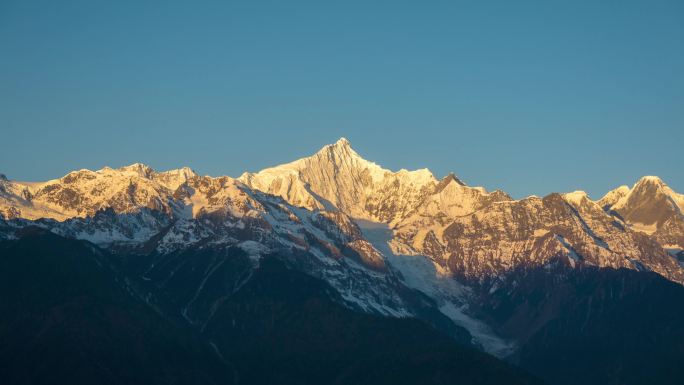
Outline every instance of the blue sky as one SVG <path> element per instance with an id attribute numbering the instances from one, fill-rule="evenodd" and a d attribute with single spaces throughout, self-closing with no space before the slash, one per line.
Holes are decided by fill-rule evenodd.
<path id="1" fill-rule="evenodd" d="M 614 186 L 633 183 L 640 175 L 657 174 L 678 191 L 684 192 L 684 1 L 389 1 L 299 2 L 223 1 L 219 2 L 65 1 L 3 0 L 0 6 L 0 171 L 17 180 L 39 180 L 57 177 L 71 170 L 144 162 L 160 170 L 188 165 L 203 174 L 233 176 L 307 155 L 343 136 L 365 157 L 391 169 L 428 167 L 440 177 L 452 170 L 470 184 L 503 189 L 515 196 L 584 189 L 596 198 Z"/>

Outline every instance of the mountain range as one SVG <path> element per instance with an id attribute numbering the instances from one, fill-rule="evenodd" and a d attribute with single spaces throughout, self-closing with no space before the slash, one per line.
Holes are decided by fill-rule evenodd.
<path id="1" fill-rule="evenodd" d="M 150 341 L 150 349 L 137 349 L 131 360 L 152 357 L 161 364 L 149 375 L 157 379 L 160 371 L 181 383 L 201 372 L 208 383 L 389 383 L 410 375 L 389 376 L 411 368 L 411 383 L 538 383 L 536 377 L 551 384 L 601 384 L 680 383 L 684 378 L 680 363 L 684 347 L 684 198 L 659 178 L 645 175 L 631 187 L 621 186 L 595 201 L 582 191 L 514 199 L 503 191 L 472 187 L 453 174 L 438 179 L 428 169 L 391 171 L 362 158 L 344 137 L 308 157 L 236 178 L 201 176 L 188 167 L 159 173 L 143 164 L 97 170 L 79 170 L 46 182 L 19 182 L 0 175 L 0 248 L 7 289 L 18 300 L 2 309 L 0 341 L 8 342 L 0 357 L 11 357 L 11 349 L 33 338 L 48 347 L 86 337 L 45 325 L 70 325 L 68 307 L 112 302 L 124 326 L 109 324 L 106 318 L 76 320 L 100 333 Z M 76 288 L 34 312 L 24 309 L 19 297 L 42 303 L 35 286 L 82 280 L 92 286 Z M 102 348 L 93 367 L 106 367 L 112 383 L 132 382 L 133 364 L 109 366 L 110 361 L 123 359 Z M 33 349 L 4 376 L 26 383 L 41 382 L 23 373 L 36 354 L 47 360 L 46 348 Z M 161 352 L 164 344 L 172 345 L 173 360 L 193 363 L 189 367 L 167 366 Z M 39 330 L 57 330 L 51 340 L 41 342 Z M 12 335 L 18 324 L 25 333 L 24 340 Z M 161 332 L 150 331 L 150 322 L 158 322 Z M 77 270 L 57 276 L 65 265 Z M 272 341 L 287 341 L 287 348 L 276 347 Z M 82 341 L 80 355 L 93 347 Z M 321 360 L 317 353 L 330 354 L 330 361 Z M 398 346 L 391 356 L 383 347 Z M 90 273 L 105 277 L 91 282 Z M 164 335 L 181 335 L 169 342 Z"/>

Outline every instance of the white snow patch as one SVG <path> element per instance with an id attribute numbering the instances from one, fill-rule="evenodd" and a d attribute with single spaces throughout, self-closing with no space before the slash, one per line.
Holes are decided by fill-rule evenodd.
<path id="1" fill-rule="evenodd" d="M 556 239 L 560 242 L 567 251 L 569 257 L 569 261 L 572 267 L 574 268 L 577 262 L 581 260 L 581 258 L 576 252 L 572 246 L 565 240 L 565 238 L 559 235 L 555 235 Z"/>
<path id="2" fill-rule="evenodd" d="M 516 347 L 514 343 L 510 341 L 506 341 L 497 336 L 486 324 L 469 316 L 465 312 L 467 306 L 456 307 L 453 303 L 446 302 L 440 307 L 440 311 L 451 319 L 457 324 L 463 327 L 470 332 L 474 339 L 478 343 L 489 353 L 498 357 L 504 357 L 508 356 L 514 352 Z"/>
<path id="3" fill-rule="evenodd" d="M 469 289 L 457 282 L 447 271 L 427 257 L 422 255 L 404 255 L 396 254 L 391 248 L 389 244 L 393 238 L 391 229 L 385 224 L 359 219 L 355 219 L 361 229 L 365 238 L 379 251 L 384 255 L 390 267 L 400 272 L 407 286 L 422 292 L 435 300 L 440 306 L 439 310 L 456 324 L 465 328 L 473 338 L 473 342 L 481 346 L 487 352 L 499 357 L 504 357 L 511 354 L 515 348 L 514 344 L 499 337 L 485 324 L 473 318 L 466 313 L 467 307 L 463 298 Z"/>
<path id="4" fill-rule="evenodd" d="M 563 198 L 575 206 L 579 206 L 585 199 L 590 200 L 590 199 L 585 191 L 578 191 L 580 190 L 572 192 L 563 194 Z"/>
<path id="5" fill-rule="evenodd" d="M 267 246 L 255 241 L 248 240 L 246 241 L 240 242 L 237 246 L 247 253 L 250 257 L 254 259 L 254 258 L 258 259 L 261 255 L 268 254 L 271 250 Z"/>

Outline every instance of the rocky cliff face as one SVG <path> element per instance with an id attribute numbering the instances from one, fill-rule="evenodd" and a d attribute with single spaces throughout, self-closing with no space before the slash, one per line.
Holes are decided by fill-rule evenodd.
<path id="1" fill-rule="evenodd" d="M 658 177 L 648 176 L 641 178 L 630 190 L 627 186 L 622 187 L 620 193 L 610 192 L 602 199 L 605 210 L 632 229 L 647 235 L 654 239 L 664 248 L 671 252 L 674 256 L 684 250 L 684 195 L 676 193 Z M 619 199 L 607 199 L 611 196 L 619 197 Z"/>
<path id="2" fill-rule="evenodd" d="M 334 144 L 328 145 L 312 156 L 290 163 L 263 170 L 257 173 L 245 173 L 239 179 L 252 188 L 282 197 L 290 203 L 312 209 L 328 208 L 342 211 L 353 217 L 388 222 L 401 218 L 410 212 L 421 201 L 434 190 L 439 183 L 427 169 L 412 171 L 403 170 L 392 172 L 362 158 L 352 149 L 350 143 L 343 138 Z"/>
<path id="3" fill-rule="evenodd" d="M 232 248 L 240 249 L 250 256 L 253 268 L 257 267 L 262 256 L 275 253 L 289 257 L 287 263 L 308 274 L 327 282 L 335 288 L 346 306 L 364 312 L 398 317 L 419 316 L 432 323 L 449 323 L 448 318 L 432 308 L 430 298 L 405 286 L 396 272 L 387 266 L 384 256 L 364 238 L 357 224 L 343 210 L 309 210 L 289 203 L 279 197 L 258 191 L 232 178 L 199 176 L 187 168 L 158 173 L 146 166 L 136 164 L 119 169 L 82 170 L 53 181 L 31 184 L 2 180 L 2 207 L 4 218 L 0 223 L 2 239 L 16 238 L 15 233 L 28 226 L 40 226 L 65 237 L 86 240 L 124 255 L 137 254 L 142 268 L 134 274 L 155 282 L 155 287 L 167 287 L 172 276 L 193 276 L 192 292 L 199 296 L 206 282 L 215 279 L 228 259 L 222 252 Z M 209 314 L 194 308 L 221 300 L 217 298 L 198 301 L 191 295 L 183 308 L 183 314 L 190 323 L 209 322 Z M 210 264 L 196 265 L 189 256 L 203 251 L 218 253 Z M 196 276 L 195 270 L 203 272 Z"/>
<path id="4" fill-rule="evenodd" d="M 468 186 L 452 174 L 439 181 L 427 170 L 392 172 L 362 158 L 353 150 L 347 140 L 342 139 L 310 157 L 252 174 L 245 174 L 239 179 L 253 188 L 282 197 L 290 203 L 313 209 L 339 210 L 355 217 L 389 224 L 393 230 L 392 248 L 396 253 L 426 256 L 455 275 L 470 281 L 488 282 L 518 266 L 539 267 L 562 255 L 569 265 L 584 264 L 601 267 L 652 270 L 676 282 L 684 282 L 684 273 L 675 258 L 668 254 L 667 248 L 680 247 L 684 229 L 678 204 L 684 200 L 656 178 L 646 177 L 631 189 L 621 186 L 596 203 L 581 191 L 565 194 L 552 194 L 543 198 L 532 197 L 516 201 L 502 191 L 488 192 L 482 188 Z M 644 230 L 651 227 L 653 231 L 644 234 Z"/>
<path id="5" fill-rule="evenodd" d="M 26 183 L 11 181 L 0 181 L 0 204 L 5 217 L 31 219 L 49 218 L 61 221 L 76 217 L 86 218 L 95 215 L 98 211 L 110 208 L 117 213 L 127 214 L 134 213 L 146 208 L 173 216 L 178 214 L 178 207 L 172 199 L 173 190 L 185 180 L 196 175 L 188 168 L 185 175 L 179 170 L 163 173 L 156 173 L 150 168 L 139 163 L 119 169 L 104 168 L 98 171 L 82 170 L 72 172 L 59 179 L 35 183 Z"/>
<path id="6" fill-rule="evenodd" d="M 684 248 L 684 221 L 682 217 L 682 197 L 657 178 L 647 176 L 631 188 L 621 186 L 595 203 L 583 191 L 514 200 L 504 192 L 469 186 L 452 174 L 438 180 L 428 169 L 392 172 L 362 158 L 344 138 L 311 156 L 255 173 L 246 173 L 238 178 L 201 176 L 186 168 L 159 173 L 141 163 L 117 169 L 81 170 L 51 181 L 30 184 L 0 178 L 0 239 L 12 239 L 16 231 L 33 224 L 67 237 L 88 240 L 110 250 L 141 256 L 139 275 L 164 288 L 174 274 L 184 271 L 203 271 L 194 282 L 194 293 L 183 306 L 187 321 L 197 323 L 209 323 L 208 314 L 195 308 L 191 300 L 226 262 L 220 255 L 201 267 L 188 262 L 186 251 L 242 249 L 256 267 L 264 254 L 289 255 L 289 265 L 324 280 L 338 291 L 346 306 L 365 312 L 403 317 L 416 315 L 441 326 L 450 323 L 465 327 L 473 337 L 473 342 L 495 354 L 508 354 L 513 346 L 472 316 L 468 305 L 479 295 L 511 283 L 507 275 L 524 270 L 543 270 L 561 263 L 567 270 L 587 267 L 651 271 L 677 283 L 684 283 L 684 270 L 678 260 Z M 219 298 L 203 301 L 203 306 Z"/>

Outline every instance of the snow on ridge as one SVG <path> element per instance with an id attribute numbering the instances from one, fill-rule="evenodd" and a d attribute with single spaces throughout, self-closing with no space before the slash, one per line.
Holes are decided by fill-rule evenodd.
<path id="1" fill-rule="evenodd" d="M 576 191 L 562 194 L 563 198 L 567 201 L 575 206 L 580 206 L 583 202 L 588 201 L 593 202 L 589 196 L 585 191 L 577 190 Z"/>
<path id="2" fill-rule="evenodd" d="M 645 175 L 647 176 L 642 176 L 637 183 L 637 184 L 642 183 L 655 183 L 662 184 L 664 183 L 662 179 L 660 177 L 652 175 Z"/>
<path id="3" fill-rule="evenodd" d="M 488 263 L 497 258 L 507 267 L 513 251 L 527 251 L 527 241 L 549 237 L 546 224 L 526 223 L 551 212 L 538 197 L 529 197 L 516 202 L 499 190 L 489 193 L 483 188 L 467 186 L 451 174 L 439 182 L 428 169 L 390 171 L 359 156 L 344 137 L 311 156 L 234 179 L 229 177 L 199 177 L 189 168 L 158 172 L 140 163 L 113 169 L 75 171 L 57 180 L 24 185 L 9 181 L 0 181 L 0 186 L 6 186 L 10 199 L 0 195 L 0 215 L 7 204 L 20 204 L 24 218 L 50 217 L 59 220 L 92 215 L 92 210 L 116 207 L 117 213 L 132 213 L 138 210 L 161 209 L 176 220 L 158 250 L 167 251 L 197 243 L 210 237 L 217 243 L 235 244 L 255 259 L 276 247 L 302 250 L 320 261 L 320 275 L 341 291 L 344 298 L 364 309 L 390 315 L 410 315 L 399 300 L 382 298 L 384 287 L 377 286 L 376 273 L 354 261 L 342 258 L 338 252 L 345 234 L 330 234 L 314 224 L 320 210 L 338 211 L 358 219 L 363 236 L 385 257 L 390 267 L 403 275 L 403 283 L 436 299 L 443 314 L 470 331 L 476 342 L 495 355 L 504 356 L 512 351 L 512 345 L 494 334 L 484 324 L 468 316 L 465 296 L 469 290 L 450 277 L 445 261 L 453 252 L 448 243 L 459 241 L 459 232 L 445 233 L 446 229 L 462 230 L 486 247 L 466 247 L 461 253 L 476 256 L 470 266 L 483 276 Z M 574 265 L 582 260 L 572 246 L 588 258 L 596 254 L 598 262 L 610 266 L 615 263 L 610 250 L 582 249 L 585 245 L 572 235 L 590 236 L 598 244 L 593 228 L 622 254 L 640 252 L 628 233 L 611 224 L 614 220 L 597 204 L 577 208 L 578 213 L 560 225 L 569 231 L 565 238 L 556 234 L 557 249 L 564 248 Z M 167 226 L 145 212 L 130 237 L 117 224 L 84 232 L 76 227 L 77 235 L 95 242 L 141 240 Z M 564 200 L 575 206 L 592 201 L 584 191 L 560 194 Z M 635 190 L 621 185 L 608 200 L 624 201 Z M 77 211 L 85 205 L 77 200 L 72 205 L 73 190 L 79 198 L 86 198 L 91 211 Z M 527 240 L 505 239 L 507 230 L 512 234 L 533 234 Z M 358 280 L 367 280 L 368 287 L 346 289 Z M 250 231 L 248 240 L 236 237 L 233 230 Z M 492 234 L 502 235 L 501 244 L 491 243 Z M 671 192 L 674 202 L 684 202 L 684 196 Z M 549 205 L 558 204 L 557 194 L 552 194 Z M 51 198 L 64 198 L 65 205 L 56 204 Z M 321 244 L 306 243 L 311 235 Z M 360 219 L 373 219 L 378 228 Z M 644 182 L 663 182 L 647 176 Z M 30 197 L 40 193 L 49 199 Z M 567 212 L 569 207 L 560 201 L 561 208 Z M 634 230 L 649 231 L 634 224 Z M 387 223 L 391 224 L 395 232 L 388 230 Z M 52 189 L 61 193 L 51 195 Z"/>

